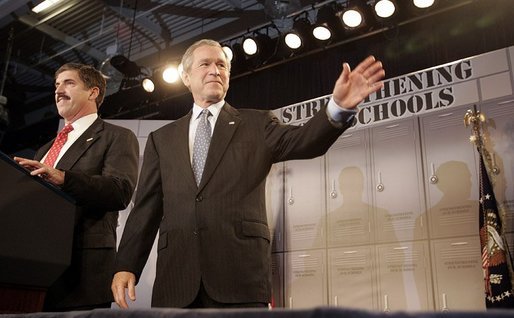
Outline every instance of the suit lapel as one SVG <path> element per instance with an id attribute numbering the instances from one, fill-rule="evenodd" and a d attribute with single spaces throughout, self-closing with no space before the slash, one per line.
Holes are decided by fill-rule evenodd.
<path id="1" fill-rule="evenodd" d="M 192 110 L 187 115 L 176 121 L 176 139 L 174 135 L 172 140 L 177 140 L 175 147 L 168 147 L 169 151 L 173 152 L 175 154 L 170 154 L 167 158 L 177 157 L 177 160 L 173 163 L 182 166 L 178 170 L 183 172 L 183 179 L 187 181 L 188 186 L 196 188 L 196 184 L 191 164 L 190 154 L 189 147 L 189 130 L 190 122 L 192 115 Z"/>
<path id="2" fill-rule="evenodd" d="M 211 141 L 206 162 L 203 173 L 202 180 L 198 188 L 198 192 L 202 189 L 212 176 L 215 170 L 223 156 L 232 138 L 240 123 L 240 119 L 238 111 L 230 106 L 227 102 L 221 110 L 216 122 Z"/>
<path id="3" fill-rule="evenodd" d="M 93 123 L 73 144 L 66 152 L 59 161 L 56 166 L 56 168 L 66 170 L 70 170 L 77 161 L 90 146 L 99 140 L 101 136 L 101 132 L 104 128 L 104 122 L 98 117 Z"/>

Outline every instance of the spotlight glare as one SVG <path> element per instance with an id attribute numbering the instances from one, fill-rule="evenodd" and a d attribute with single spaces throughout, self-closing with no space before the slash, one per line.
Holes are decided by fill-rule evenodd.
<path id="1" fill-rule="evenodd" d="M 426 8 L 430 7 L 434 4 L 435 0 L 414 0 L 413 2 L 416 7 L 421 8 Z"/>
<path id="2" fill-rule="evenodd" d="M 302 45 L 302 40 L 297 33 L 289 33 L 285 36 L 284 40 L 287 46 L 292 49 L 297 49 L 301 47 Z"/>
<path id="3" fill-rule="evenodd" d="M 174 66 L 170 66 L 166 67 L 162 74 L 163 80 L 167 83 L 175 83 L 179 78 L 179 73 L 178 69 Z"/>
<path id="4" fill-rule="evenodd" d="M 225 54 L 227 58 L 228 62 L 231 62 L 233 58 L 234 54 L 233 56 L 233 52 L 232 50 L 228 45 L 224 45 L 222 48 L 225 53 Z"/>
<path id="5" fill-rule="evenodd" d="M 357 27 L 362 23 L 363 19 L 361 13 L 354 9 L 350 9 L 350 10 L 345 11 L 342 16 L 342 19 L 346 26 L 353 28 Z"/>
<path id="6" fill-rule="evenodd" d="M 318 26 L 314 28 L 312 32 L 314 37 L 319 40 L 324 41 L 325 41 L 331 38 L 332 35 L 330 30 L 328 27 L 324 26 Z"/>
<path id="7" fill-rule="evenodd" d="M 378 17 L 385 18 L 391 17 L 394 14 L 395 10 L 395 6 L 393 2 L 389 0 L 379 0 L 375 5 L 375 11 Z"/>
<path id="8" fill-rule="evenodd" d="M 257 52 L 257 45 L 256 41 L 252 38 L 246 38 L 243 42 L 243 49 L 245 53 L 246 54 L 250 56 L 255 55 Z"/>
<path id="9" fill-rule="evenodd" d="M 149 78 L 144 78 L 142 81 L 142 86 L 145 91 L 149 93 L 153 92 L 155 89 L 155 85 L 151 79 Z"/>

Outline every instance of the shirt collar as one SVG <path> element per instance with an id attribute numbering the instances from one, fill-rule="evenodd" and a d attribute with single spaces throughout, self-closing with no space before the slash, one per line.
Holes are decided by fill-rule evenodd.
<path id="1" fill-rule="evenodd" d="M 214 119 L 215 118 L 216 118 L 226 101 L 222 100 L 220 102 L 213 104 L 212 104 L 207 108 L 210 112 Z M 194 103 L 192 111 L 193 112 L 192 117 L 193 120 L 197 119 L 199 115 L 204 108 L 201 107 Z"/>

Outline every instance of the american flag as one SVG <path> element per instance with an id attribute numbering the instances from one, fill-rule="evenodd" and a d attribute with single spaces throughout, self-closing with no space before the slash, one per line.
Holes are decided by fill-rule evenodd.
<path id="1" fill-rule="evenodd" d="M 493 189 L 484 163 L 482 154 L 480 152 L 480 193 L 479 216 L 480 238 L 482 253 L 482 266 L 484 274 L 485 292 L 486 308 L 514 308 L 514 292 L 512 286 L 508 262 L 512 263 L 509 255 L 507 246 L 502 234 L 502 222 L 499 214 Z"/>

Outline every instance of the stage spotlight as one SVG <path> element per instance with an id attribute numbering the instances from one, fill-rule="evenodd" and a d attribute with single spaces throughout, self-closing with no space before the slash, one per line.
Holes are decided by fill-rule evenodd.
<path id="1" fill-rule="evenodd" d="M 311 25 L 310 21 L 306 18 L 300 18 L 295 20 L 293 24 L 293 28 L 285 34 L 284 39 L 285 43 L 290 49 L 297 50 L 304 48 L 308 48 L 312 43 L 312 36 Z"/>
<path id="2" fill-rule="evenodd" d="M 169 84 L 171 84 L 177 82 L 180 77 L 179 71 L 177 67 L 173 65 L 166 66 L 162 73 L 162 77 L 165 82 Z"/>
<path id="3" fill-rule="evenodd" d="M 222 44 L 222 48 L 225 53 L 226 56 L 229 62 L 231 62 L 234 56 L 234 54 L 232 48 L 227 44 L 223 45 Z"/>
<path id="4" fill-rule="evenodd" d="M 248 60 L 251 60 L 254 65 L 259 64 L 265 63 L 268 58 L 273 54 L 273 45 L 272 41 L 269 36 L 261 33 L 257 33 L 252 36 L 244 38 L 242 46 L 243 46 L 243 50 L 246 55 Z"/>
<path id="5" fill-rule="evenodd" d="M 374 8 L 375 13 L 378 17 L 383 19 L 391 17 L 395 12 L 396 10 L 396 6 L 394 2 L 390 0 L 380 0 L 375 3 Z"/>
<path id="6" fill-rule="evenodd" d="M 349 6 L 342 11 L 341 18 L 344 24 L 345 28 L 350 29 L 354 29 L 363 26 L 365 22 L 364 13 L 364 9 L 361 4 L 359 5 L 355 4 L 358 2 L 349 2 Z"/>
<path id="7" fill-rule="evenodd" d="M 318 9 L 316 18 L 316 22 L 313 27 L 312 32 L 314 38 L 320 41 L 325 42 L 330 40 L 336 37 L 340 37 L 344 33 L 344 29 L 341 21 L 337 15 L 337 10 L 335 7 L 336 4 L 332 4 L 326 5 Z"/>
<path id="8" fill-rule="evenodd" d="M 143 88 L 146 92 L 151 93 L 155 90 L 155 85 L 152 79 L 148 77 L 144 77 L 141 83 L 141 84 Z"/>
<path id="9" fill-rule="evenodd" d="M 413 4 L 418 8 L 423 9 L 428 8 L 434 5 L 435 0 L 413 0 Z"/>
<path id="10" fill-rule="evenodd" d="M 258 45 L 256 39 L 253 37 L 248 37 L 243 40 L 243 44 L 242 44 L 245 55 L 252 56 L 258 53 Z"/>

